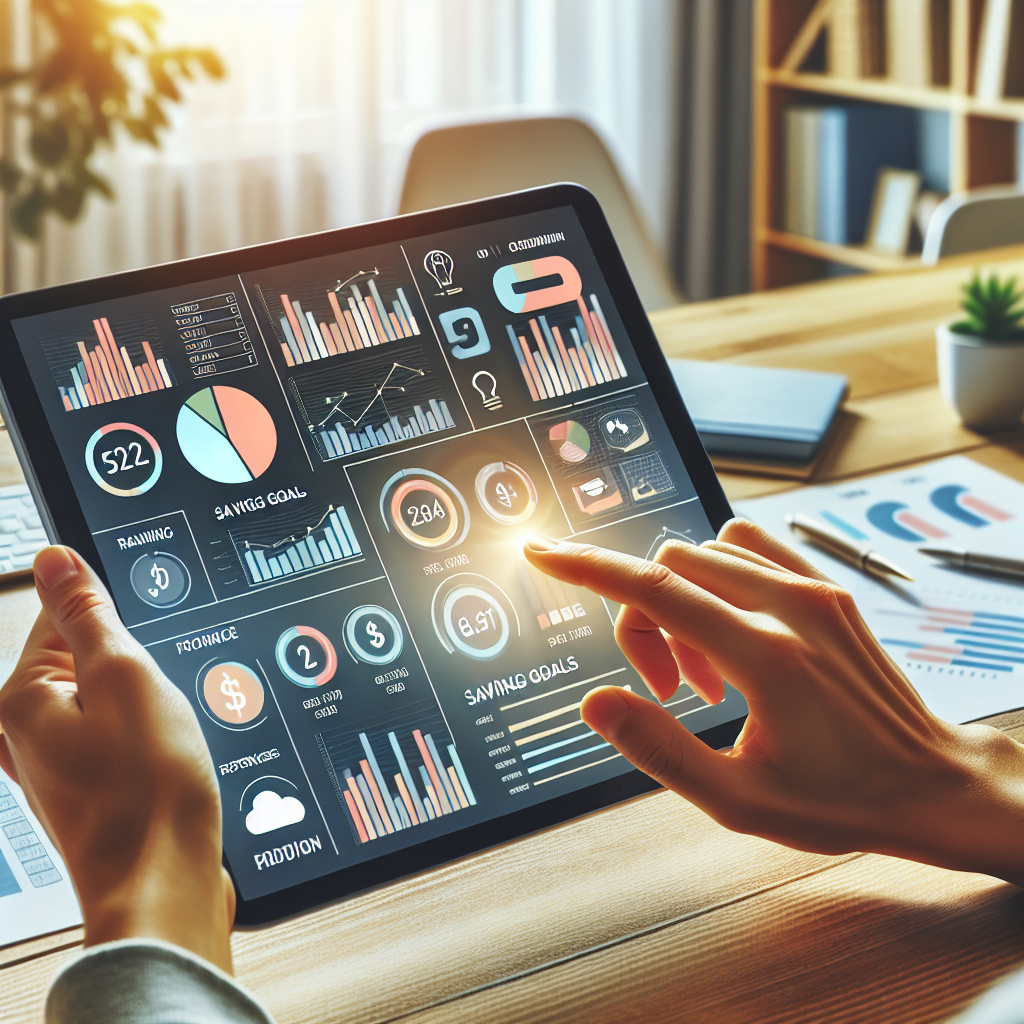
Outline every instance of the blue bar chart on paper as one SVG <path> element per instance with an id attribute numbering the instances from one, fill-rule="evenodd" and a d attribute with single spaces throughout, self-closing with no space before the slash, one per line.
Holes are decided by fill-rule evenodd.
<path id="1" fill-rule="evenodd" d="M 362 549 L 344 506 L 328 505 L 305 511 L 303 522 L 294 514 L 280 513 L 266 517 L 257 524 L 227 531 L 250 586 L 254 586 L 289 576 L 327 567 L 344 561 L 361 557 Z"/>

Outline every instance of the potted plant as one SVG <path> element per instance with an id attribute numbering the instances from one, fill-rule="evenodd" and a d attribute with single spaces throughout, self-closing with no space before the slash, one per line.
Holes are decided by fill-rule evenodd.
<path id="1" fill-rule="evenodd" d="M 1002 282 L 994 273 L 986 281 L 976 272 L 970 282 L 963 286 L 962 310 L 966 316 L 940 324 L 936 329 L 937 350 L 940 390 L 946 402 L 956 411 L 964 425 L 982 431 L 1008 430 L 1020 425 L 1024 404 L 1024 291 L 1017 288 L 1016 277 Z"/>

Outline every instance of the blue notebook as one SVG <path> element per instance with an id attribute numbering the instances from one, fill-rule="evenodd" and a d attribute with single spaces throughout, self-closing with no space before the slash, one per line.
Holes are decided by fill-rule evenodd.
<path id="1" fill-rule="evenodd" d="M 848 380 L 842 375 L 799 370 L 767 368 L 719 362 L 705 362 L 671 359 L 669 363 L 676 383 L 708 453 L 735 459 L 774 461 L 799 467 L 813 463 L 847 393 Z"/>

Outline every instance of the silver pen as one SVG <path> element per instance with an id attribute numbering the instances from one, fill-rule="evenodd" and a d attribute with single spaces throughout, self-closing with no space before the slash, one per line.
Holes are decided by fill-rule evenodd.
<path id="1" fill-rule="evenodd" d="M 919 552 L 939 560 L 954 568 L 974 570 L 1024 579 L 1024 560 L 971 552 L 961 549 L 923 547 L 918 549 Z"/>
<path id="2" fill-rule="evenodd" d="M 786 514 L 785 519 L 792 530 L 799 533 L 811 542 L 869 574 L 884 579 L 893 575 L 913 582 L 913 577 L 893 562 L 879 553 L 872 550 L 868 544 L 859 544 L 843 535 L 840 531 L 805 514 Z"/>

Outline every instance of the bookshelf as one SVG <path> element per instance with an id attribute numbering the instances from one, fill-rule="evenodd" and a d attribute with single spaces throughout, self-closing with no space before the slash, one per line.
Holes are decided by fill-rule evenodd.
<path id="1" fill-rule="evenodd" d="M 753 125 L 752 271 L 754 288 L 761 290 L 825 277 L 829 264 L 868 272 L 906 268 L 920 261 L 918 255 L 892 256 L 858 246 L 828 243 L 782 230 L 783 112 L 787 106 L 850 100 L 945 112 L 949 117 L 948 148 L 949 190 L 954 191 L 1016 181 L 1017 124 L 1024 121 L 1024 98 L 982 99 L 973 92 L 987 0 L 932 0 L 931 9 L 943 7 L 948 28 L 948 60 L 935 74 L 943 83 L 926 86 L 904 84 L 882 75 L 857 77 L 810 70 L 816 51 L 821 64 L 828 7 L 820 0 L 755 0 L 755 19 Z"/>

